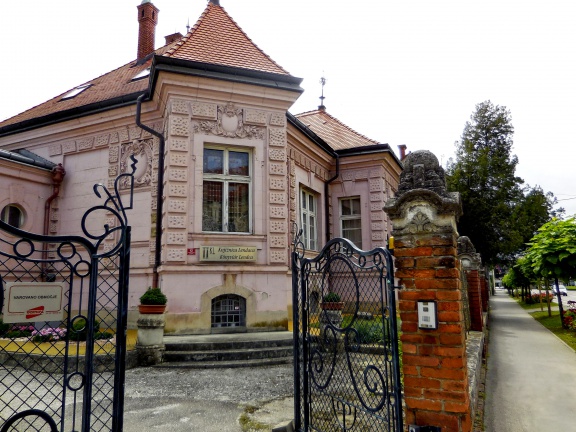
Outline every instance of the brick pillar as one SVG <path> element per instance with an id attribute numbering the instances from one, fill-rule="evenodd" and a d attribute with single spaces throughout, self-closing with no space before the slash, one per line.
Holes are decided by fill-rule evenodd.
<path id="1" fill-rule="evenodd" d="M 489 290 L 489 285 L 486 279 L 485 274 L 484 268 L 481 268 L 479 272 L 480 278 L 481 289 L 482 301 L 482 308 L 483 312 L 488 312 Z"/>
<path id="2" fill-rule="evenodd" d="M 462 303 L 460 272 L 460 263 L 457 257 L 457 237 L 456 222 L 461 213 L 460 194 L 447 192 L 443 170 L 434 155 L 427 151 L 416 151 L 406 157 L 397 196 L 387 202 L 385 208 L 392 222 L 395 242 L 396 274 L 402 288 L 399 292 L 399 311 L 402 323 L 402 335 L 404 387 L 407 425 L 438 426 L 442 431 L 470 432 L 472 427 L 466 355 L 465 335 L 466 331 Z M 417 300 L 435 301 L 437 305 L 438 329 L 420 329 L 418 322 Z"/>
<path id="3" fill-rule="evenodd" d="M 468 299 L 471 322 L 471 330 L 478 331 L 482 331 L 483 327 L 483 312 L 482 293 L 479 270 L 481 263 L 480 255 L 476 251 L 472 243 L 468 237 L 463 236 L 458 239 L 458 255 L 467 279 L 468 291 Z"/>

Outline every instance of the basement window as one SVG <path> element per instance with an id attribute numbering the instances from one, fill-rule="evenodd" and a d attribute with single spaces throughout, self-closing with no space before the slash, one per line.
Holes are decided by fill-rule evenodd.
<path id="1" fill-rule="evenodd" d="M 64 95 L 61 99 L 64 100 L 73 98 L 91 86 L 91 84 L 87 84 L 76 87 Z"/>

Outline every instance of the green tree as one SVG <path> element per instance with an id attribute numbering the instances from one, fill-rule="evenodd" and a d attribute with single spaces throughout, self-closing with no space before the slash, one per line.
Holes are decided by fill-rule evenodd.
<path id="1" fill-rule="evenodd" d="M 537 233 L 528 244 L 528 248 L 525 258 L 530 264 L 535 274 L 539 275 L 547 279 L 553 279 L 557 288 L 559 279 L 566 281 L 571 278 L 576 277 L 576 219 L 572 217 L 563 221 L 555 218 L 540 227 Z M 557 297 L 560 309 L 561 319 L 563 316 L 562 299 L 557 289 Z"/>
<path id="2" fill-rule="evenodd" d="M 503 257 L 512 254 L 518 248 L 511 230 L 513 226 L 512 214 L 515 205 L 522 197 L 521 187 L 523 180 L 515 175 L 518 158 L 512 154 L 513 136 L 514 129 L 511 120 L 511 114 L 505 107 L 496 105 L 488 100 L 477 105 L 469 120 L 465 125 L 460 141 L 457 142 L 456 161 L 450 161 L 447 170 L 447 182 L 449 190 L 460 192 L 464 213 L 458 223 L 458 229 L 461 234 L 469 237 L 482 257 L 483 261 L 490 265 L 501 262 Z"/>

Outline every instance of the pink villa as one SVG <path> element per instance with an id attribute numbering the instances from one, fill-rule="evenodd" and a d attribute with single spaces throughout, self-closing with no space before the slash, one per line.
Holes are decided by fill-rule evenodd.
<path id="1" fill-rule="evenodd" d="M 388 145 L 369 139 L 330 115 L 322 104 L 319 109 L 295 115 L 288 111 L 303 91 L 300 82 L 254 44 L 216 0 L 209 1 L 201 17 L 185 36 L 178 33 L 166 37 L 166 45 L 155 50 L 154 36 L 159 10 L 148 0 L 137 6 L 139 27 L 137 59 L 0 123 L 0 208 L 2 220 L 31 232 L 57 235 L 81 234 L 81 215 L 96 202 L 91 189 L 96 182 L 111 186 L 116 177 L 130 168 L 130 155 L 139 160 L 135 175 L 134 208 L 128 215 L 132 230 L 129 325 L 136 326 L 138 297 L 150 286 L 160 286 L 169 298 L 165 332 L 185 334 L 249 331 L 290 321 L 292 306 L 290 257 L 293 225 L 302 228 L 306 250 L 317 251 L 332 237 L 346 237 L 365 250 L 385 245 L 392 228 L 382 206 L 397 190 L 402 164 Z M 106 214 L 101 214 L 101 226 L 108 222 Z"/>

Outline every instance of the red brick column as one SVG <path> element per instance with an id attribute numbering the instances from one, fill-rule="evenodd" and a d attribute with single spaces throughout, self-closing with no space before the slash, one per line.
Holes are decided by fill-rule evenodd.
<path id="1" fill-rule="evenodd" d="M 395 242 L 396 274 L 402 288 L 399 292 L 399 311 L 401 321 L 406 425 L 437 426 L 444 432 L 470 432 L 472 427 L 466 355 L 465 334 L 466 333 L 461 292 L 460 263 L 457 257 L 457 242 L 456 219 L 461 213 L 460 195 L 447 193 L 445 188 L 433 186 L 443 179 L 444 174 L 434 155 L 429 152 L 413 152 L 406 157 L 397 197 L 388 201 L 385 208 L 392 221 Z M 436 301 L 438 314 L 438 329 L 420 329 L 418 323 L 417 300 Z"/>
<path id="2" fill-rule="evenodd" d="M 489 290 L 488 284 L 486 278 L 482 275 L 484 274 L 482 271 L 480 278 L 481 291 L 482 299 L 482 308 L 483 312 L 488 312 Z"/>
<path id="3" fill-rule="evenodd" d="M 468 286 L 468 295 L 471 323 L 471 330 L 476 331 L 483 331 L 483 310 L 481 286 L 478 270 L 474 269 L 472 270 L 467 270 L 466 274 Z"/>

